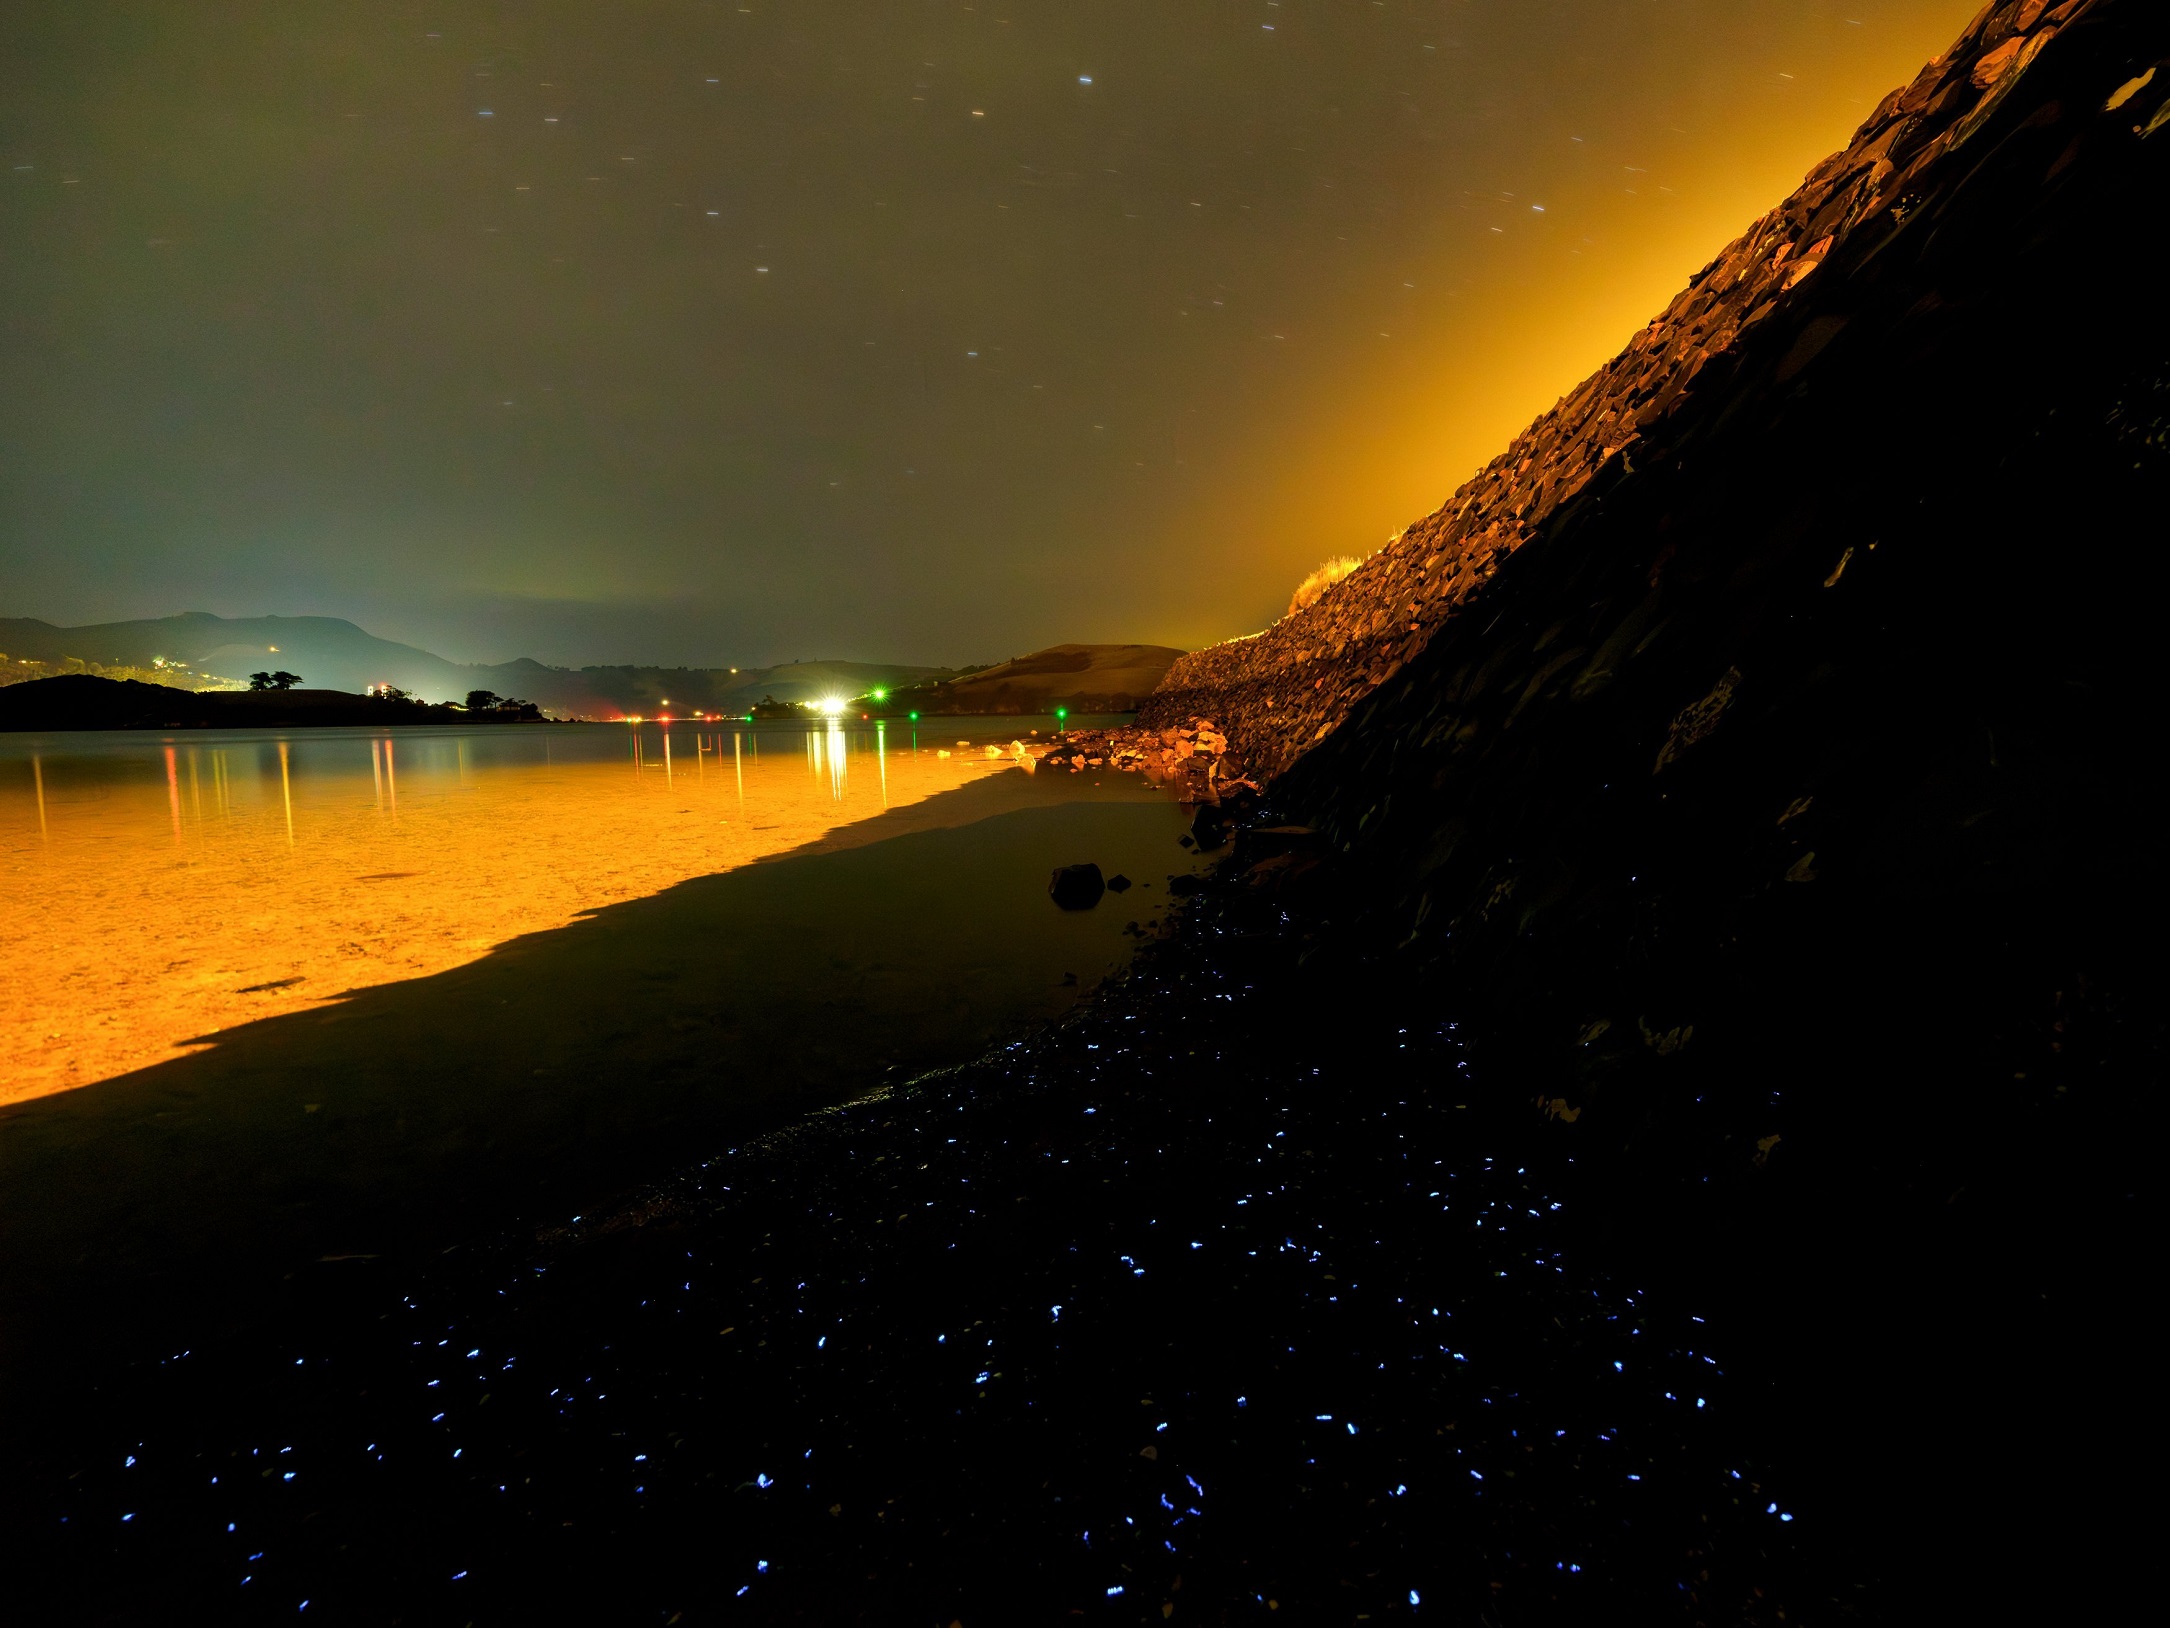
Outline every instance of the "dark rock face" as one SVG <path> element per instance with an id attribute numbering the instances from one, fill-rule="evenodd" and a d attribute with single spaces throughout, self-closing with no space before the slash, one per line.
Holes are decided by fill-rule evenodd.
<path id="1" fill-rule="evenodd" d="M 2170 73 L 2161 74 L 2112 110 L 2104 106 L 2162 54 L 2151 20 L 2107 0 L 2008 0 L 1985 9 L 1961 40 L 1875 110 L 1848 148 L 1816 167 L 1796 193 L 1725 250 L 1623 353 L 1537 421 L 1455 496 L 1306 608 L 1255 637 L 1205 649 L 1178 660 L 1138 716 L 1146 728 L 1197 715 L 1213 717 L 1258 773 L 1282 772 L 1461 616 L 1490 605 L 1489 584 L 1518 549 L 1559 536 L 1659 476 L 1746 396 L 1822 394 L 1835 370 L 1884 342 L 1915 343 L 1961 319 L 1948 301 L 2036 228 L 2009 218 L 2012 208 L 2039 213 L 2099 185 L 2128 232 L 2142 230 L 2141 153 L 2166 144 L 2160 117 Z M 2086 286 L 2008 285 L 2019 297 L 1977 336 L 1992 361 L 2006 346 L 2038 344 L 2061 310 L 2092 297 Z M 1874 469 L 1917 465 L 1926 451 L 1913 424 L 1898 438 L 1851 449 Z M 1861 308 L 1870 286 L 1888 301 L 1903 287 L 1925 304 L 1904 336 L 1878 329 L 1901 313 Z M 1903 400 L 1926 384 L 1900 350 L 1886 386 Z M 1942 228 L 1955 209 L 1980 221 L 1988 237 L 1967 242 Z M 1990 399 L 2013 396 L 2013 375 L 1991 365 Z M 1921 263 L 1925 252 L 1960 274 L 1950 290 Z M 2119 183 L 2106 172 L 2134 166 Z"/>
<path id="2" fill-rule="evenodd" d="M 1053 872 L 1048 893 L 1057 906 L 1065 910 L 1086 910 L 1098 905 L 1106 889 L 1101 870 L 1094 862 L 1062 867 Z"/>

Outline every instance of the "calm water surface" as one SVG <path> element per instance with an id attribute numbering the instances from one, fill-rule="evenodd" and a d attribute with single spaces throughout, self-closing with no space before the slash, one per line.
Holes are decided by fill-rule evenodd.
<path id="1" fill-rule="evenodd" d="M 306 1269 L 377 1259 L 577 1208 L 821 1104 L 963 1057 L 1062 1009 L 1121 963 L 1159 915 L 1169 873 L 1185 866 L 1182 811 L 1133 778 L 1025 772 L 1010 745 L 1054 720 L 1003 719 L 878 726 L 551 726 L 437 730 L 0 737 L 0 948 L 14 972 L 0 996 L 0 1368 L 97 1344 L 145 1348 Z M 1090 913 L 1060 913 L 1045 897 L 1049 869 L 1083 859 L 1141 884 Z"/>
<path id="2" fill-rule="evenodd" d="M 591 909 L 802 846 L 890 808 L 904 808 L 1017 763 L 1008 743 L 1040 720 L 1004 721 L 1004 729 L 759 726 L 563 727 L 0 736 L 0 865 L 7 879 L 0 943 L 6 966 L 38 969 L 0 989 L 0 1103 L 79 1086 L 184 1054 L 230 1026 L 467 962 L 520 934 L 564 924 Z"/>

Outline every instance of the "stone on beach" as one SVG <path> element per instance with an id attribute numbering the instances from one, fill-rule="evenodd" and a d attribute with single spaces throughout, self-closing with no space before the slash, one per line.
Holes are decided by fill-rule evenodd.
<path id="1" fill-rule="evenodd" d="M 1098 904 L 1106 888 L 1101 870 L 1095 862 L 1063 866 L 1053 872 L 1049 886 L 1049 896 L 1059 908 L 1073 911 L 1090 909 Z"/>

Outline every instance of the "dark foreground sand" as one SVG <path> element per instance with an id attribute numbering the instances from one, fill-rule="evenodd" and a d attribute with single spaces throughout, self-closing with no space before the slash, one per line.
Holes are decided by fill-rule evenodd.
<path id="1" fill-rule="evenodd" d="M 523 1220 L 558 1219 L 741 1136 L 933 1065 L 965 1060 L 994 1039 L 1062 1011 L 1129 956 L 1128 919 L 1157 920 L 1169 873 L 1187 869 L 1181 810 L 1126 776 L 1037 778 L 1011 771 L 823 835 L 802 850 L 600 908 L 571 925 L 517 937 L 465 964 L 220 1031 L 205 1050 L 80 1089 L 14 1105 L 0 1124 L 0 1362 L 11 1377 L 169 1353 L 212 1330 L 290 1274 L 318 1272 L 320 1257 L 402 1257 Z M 1046 898 L 1051 868 L 1086 858 L 1147 884 L 1090 912 L 1066 915 Z"/>

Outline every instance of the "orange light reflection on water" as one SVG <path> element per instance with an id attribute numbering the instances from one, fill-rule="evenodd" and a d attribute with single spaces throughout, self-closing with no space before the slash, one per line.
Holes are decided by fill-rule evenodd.
<path id="1" fill-rule="evenodd" d="M 684 722 L 668 728 L 496 730 L 474 734 L 321 732 L 291 737 L 44 737 L 35 750 L 0 751 L 0 862 L 8 876 L 0 911 L 0 954 L 14 974 L 0 989 L 0 1103 L 71 1089 L 188 1053 L 219 1029 L 331 1000 L 347 990 L 444 971 L 520 935 L 562 926 L 585 912 L 798 847 L 860 819 L 954 788 L 1006 764 L 891 743 L 884 728 L 845 729 L 836 721 L 805 731 L 803 759 L 792 729 L 770 731 L 766 757 L 753 730 Z M 704 772 L 729 749 L 731 778 Z"/>

